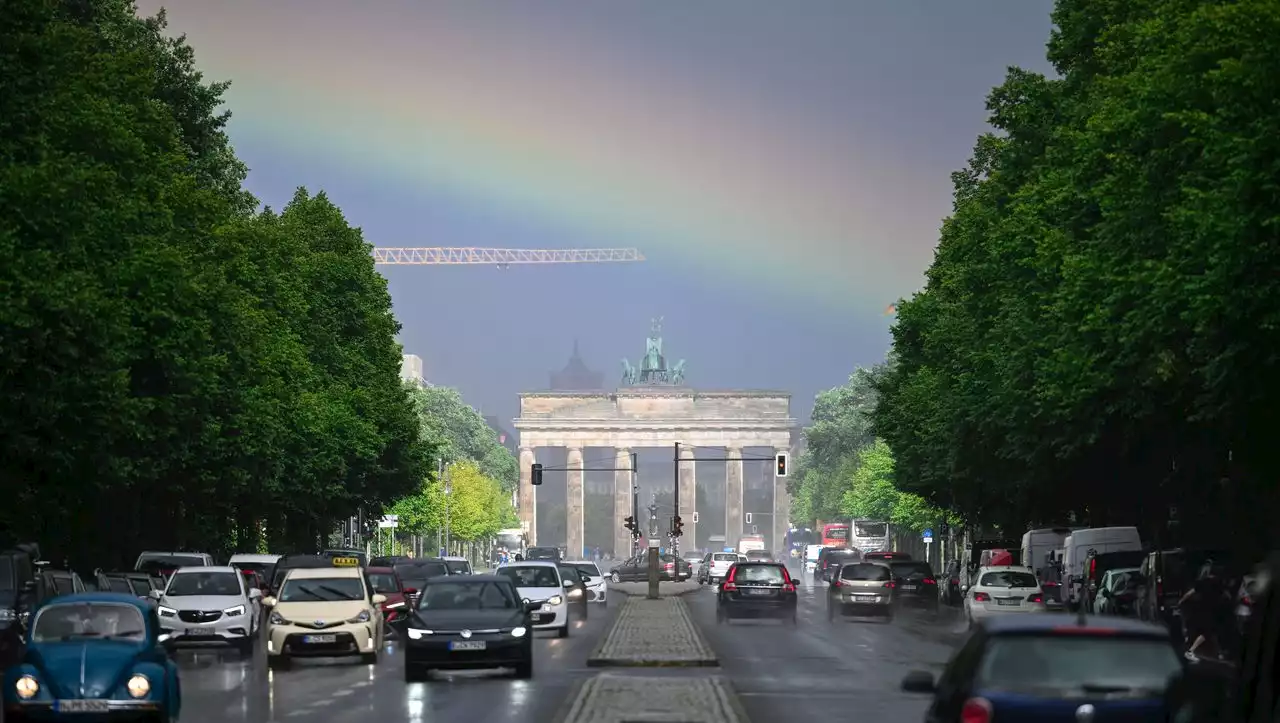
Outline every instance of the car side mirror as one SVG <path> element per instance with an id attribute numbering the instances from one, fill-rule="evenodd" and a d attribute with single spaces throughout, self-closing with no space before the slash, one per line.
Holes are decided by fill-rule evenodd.
<path id="1" fill-rule="evenodd" d="M 527 613 L 528 612 L 534 612 L 540 610 L 541 607 L 541 603 L 535 602 L 526 602 L 524 606 Z"/>
<path id="2" fill-rule="evenodd" d="M 963 594 L 967 593 L 969 589 L 969 585 L 967 584 L 961 584 L 959 587 L 960 592 Z"/>
<path id="3" fill-rule="evenodd" d="M 405 588 L 402 593 L 407 596 L 416 595 L 419 591 L 415 588 Z"/>
<path id="4" fill-rule="evenodd" d="M 163 644 L 168 642 L 173 637 L 168 633 L 164 633 L 157 636 L 156 640 L 157 644 Z"/>
<path id="5" fill-rule="evenodd" d="M 261 599 L 261 604 L 265 607 L 274 607 L 277 603 L 277 599 L 272 596 L 267 596 Z"/>
<path id="6" fill-rule="evenodd" d="M 160 601 L 163 597 L 163 590 L 154 589 L 149 592 L 149 598 L 155 601 Z"/>
<path id="7" fill-rule="evenodd" d="M 387 600 L 386 596 L 380 593 L 376 593 L 370 597 L 370 602 L 374 605 L 379 605 L 384 604 Z"/>
<path id="8" fill-rule="evenodd" d="M 917 670 L 908 673 L 901 682 L 901 689 L 905 692 L 926 694 L 935 692 L 936 686 L 933 674 L 927 671 Z"/>
<path id="9" fill-rule="evenodd" d="M 574 585 L 573 581 L 569 580 L 564 580 L 563 582 L 563 586 L 565 589 L 569 589 L 574 587 Z"/>
<path id="10" fill-rule="evenodd" d="M 263 596 L 261 591 L 257 588 L 251 588 L 248 593 L 248 599 L 253 600 L 260 600 Z"/>

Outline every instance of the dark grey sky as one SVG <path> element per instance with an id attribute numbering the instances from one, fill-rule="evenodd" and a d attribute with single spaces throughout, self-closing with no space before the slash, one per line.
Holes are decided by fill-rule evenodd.
<path id="1" fill-rule="evenodd" d="M 378 246 L 639 247 L 650 260 L 642 264 L 546 267 L 386 267 L 406 350 L 424 357 L 430 381 L 457 387 L 472 404 L 508 420 L 517 413 L 517 392 L 545 387 L 578 338 L 589 364 L 616 380 L 622 358 L 642 355 L 650 317 L 664 316 L 667 357 L 687 359 L 688 383 L 699 388 L 783 388 L 795 394 L 795 415 L 807 416 L 814 393 L 841 383 L 855 366 L 879 362 L 888 346 L 886 305 L 918 288 L 950 202 L 949 173 L 963 165 L 985 121 L 984 97 L 1010 64 L 1043 70 L 1051 0 L 814 0 L 794 3 L 730 0 L 637 3 L 320 1 L 176 0 L 167 4 L 174 30 L 188 34 L 210 78 L 231 78 L 232 136 L 252 171 L 250 188 L 272 206 L 284 203 L 298 184 L 326 191 Z"/>

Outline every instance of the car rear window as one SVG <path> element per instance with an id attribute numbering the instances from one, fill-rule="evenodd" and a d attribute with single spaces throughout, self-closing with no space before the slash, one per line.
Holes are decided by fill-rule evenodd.
<path id="1" fill-rule="evenodd" d="M 738 555 L 731 553 L 717 553 L 713 555 L 713 561 L 721 561 L 736 562 L 738 559 Z"/>
<path id="2" fill-rule="evenodd" d="M 997 572 L 990 572 L 983 575 L 979 583 L 979 586 L 1021 588 L 1038 587 L 1037 577 L 1029 572 L 1011 571 L 1001 571 Z"/>
<path id="3" fill-rule="evenodd" d="M 761 564 L 739 563 L 734 574 L 734 583 L 783 583 L 786 579 L 781 566 L 769 564 Z"/>
<path id="4" fill-rule="evenodd" d="M 887 581 L 891 579 L 890 570 L 882 565 L 864 563 L 846 564 L 841 569 L 840 576 L 841 580 L 862 581 Z"/>
<path id="5" fill-rule="evenodd" d="M 975 688 L 1067 698 L 1104 694 L 1113 694 L 1123 697 L 1161 697 L 1170 677 L 1181 670 L 1181 661 L 1168 640 L 1109 635 L 1108 636 L 1073 635 L 999 636 L 990 639 L 975 679 Z"/>
<path id="6" fill-rule="evenodd" d="M 929 563 L 919 562 L 894 562 L 889 565 L 895 576 L 903 578 L 922 578 L 933 577 L 933 572 Z"/>

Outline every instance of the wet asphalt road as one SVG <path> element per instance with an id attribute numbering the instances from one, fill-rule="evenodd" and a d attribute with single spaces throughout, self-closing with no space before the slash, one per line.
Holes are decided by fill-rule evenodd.
<path id="1" fill-rule="evenodd" d="M 399 651 L 392 640 L 376 667 L 341 660 L 302 662 L 285 671 L 267 671 L 262 654 L 246 662 L 230 651 L 180 651 L 177 658 L 182 671 L 184 723 L 310 721 L 365 723 L 370 720 L 545 723 L 553 721 L 579 682 L 601 671 L 586 667 L 586 660 L 615 616 L 617 599 L 608 606 L 593 605 L 589 620 L 576 620 L 568 640 L 540 632 L 536 638 L 534 679 L 517 681 L 501 673 L 475 672 L 435 675 L 430 683 L 405 684 Z M 721 660 L 720 669 L 608 669 L 612 673 L 644 675 L 725 675 L 731 679 L 752 721 L 846 719 L 854 710 L 860 718 L 900 721 L 920 720 L 926 701 L 899 691 L 901 676 L 913 668 L 940 669 L 960 635 L 955 619 L 903 614 L 893 623 L 852 620 L 828 622 L 825 615 L 825 586 L 802 587 L 798 627 L 766 620 L 715 625 L 713 591 L 706 587 L 687 596 L 694 618 Z"/>

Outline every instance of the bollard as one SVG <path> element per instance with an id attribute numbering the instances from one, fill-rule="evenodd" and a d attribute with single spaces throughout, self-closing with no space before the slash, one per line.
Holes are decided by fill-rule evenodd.
<path id="1" fill-rule="evenodd" d="M 660 562 L 658 540 L 654 539 L 649 539 L 648 562 L 648 588 L 647 599 L 659 599 L 659 578 Z"/>

